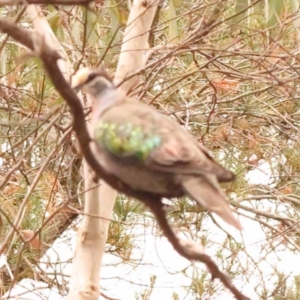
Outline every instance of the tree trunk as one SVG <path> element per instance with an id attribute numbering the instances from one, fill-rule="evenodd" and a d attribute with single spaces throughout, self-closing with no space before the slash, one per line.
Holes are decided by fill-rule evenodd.
<path id="1" fill-rule="evenodd" d="M 98 187 L 93 183 L 91 173 L 86 163 L 85 166 L 86 193 L 85 206 L 85 212 L 82 224 L 78 233 L 75 254 L 73 261 L 73 268 L 69 295 L 67 299 L 78 300 L 88 299 L 95 300 L 99 298 L 100 291 L 99 287 L 100 271 L 101 264 L 105 249 L 109 224 L 108 218 L 110 220 L 117 193 L 104 182 Z M 141 0 L 135 0 L 132 6 L 127 23 L 114 82 L 119 83 L 128 75 L 142 67 L 144 54 L 148 47 L 147 43 L 150 29 L 157 7 L 158 1 L 156 0 L 147 1 Z M 122 84 L 122 91 L 127 94 L 136 84 L 139 78 L 134 77 Z M 90 215 L 98 216 L 104 219 L 92 217 Z"/>

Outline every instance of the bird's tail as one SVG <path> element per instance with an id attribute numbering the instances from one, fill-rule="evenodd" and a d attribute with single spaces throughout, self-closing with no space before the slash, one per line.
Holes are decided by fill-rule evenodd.
<path id="1" fill-rule="evenodd" d="M 205 177 L 200 177 L 180 176 L 180 180 L 182 184 L 183 188 L 188 195 L 196 201 L 202 206 L 210 210 L 220 216 L 224 221 L 238 229 L 242 231 L 242 226 L 240 222 L 235 217 L 230 207 L 226 196 L 221 189 L 219 185 L 215 176 Z"/>

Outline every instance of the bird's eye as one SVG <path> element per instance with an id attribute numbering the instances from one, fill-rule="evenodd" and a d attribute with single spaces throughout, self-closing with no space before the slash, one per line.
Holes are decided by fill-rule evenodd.
<path id="1" fill-rule="evenodd" d="M 96 73 L 90 73 L 87 79 L 87 82 L 90 82 L 91 81 L 99 75 Z"/>

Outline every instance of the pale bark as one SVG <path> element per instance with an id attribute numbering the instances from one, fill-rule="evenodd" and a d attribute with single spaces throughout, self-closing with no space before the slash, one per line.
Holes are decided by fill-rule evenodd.
<path id="1" fill-rule="evenodd" d="M 94 299 L 98 299 L 100 291 L 99 286 L 100 272 L 101 262 L 104 254 L 108 231 L 109 222 L 115 201 L 117 192 L 105 183 L 101 182 L 100 188 L 89 190 L 89 196 L 85 201 L 85 215 L 77 237 L 77 242 L 75 255 L 73 261 L 73 270 L 71 278 L 70 292 L 68 298 L 73 300 Z M 119 82 L 129 74 L 142 67 L 144 52 L 147 47 L 147 43 L 149 32 L 156 11 L 158 0 L 149 1 L 141 0 L 136 0 L 133 4 L 129 16 L 122 46 L 115 78 L 115 82 Z M 137 78 L 132 78 L 122 85 L 122 90 L 126 93 L 136 84 Z M 91 178 L 86 181 L 86 190 L 93 186 L 90 173 L 86 166 L 85 171 L 85 179 Z M 98 215 L 105 219 L 88 217 L 89 214 Z"/>
<path id="2" fill-rule="evenodd" d="M 107 221 L 103 221 L 98 218 L 92 218 L 84 215 L 81 227 L 78 232 L 76 250 L 73 262 L 73 269 L 70 292 L 69 299 L 98 299 L 99 295 L 99 272 L 101 264 L 102 254 L 100 250 L 103 246 L 102 238 L 106 240 L 107 229 L 108 227 Z M 73 73 L 73 69 L 69 61 L 66 53 L 56 37 L 39 7 L 30 4 L 27 8 L 27 12 L 32 20 L 34 29 L 46 39 L 46 43 L 58 52 L 62 58 L 58 63 L 60 69 L 68 82 Z M 84 169 L 85 189 L 85 207 L 84 211 L 87 215 L 92 214 L 97 216 L 108 215 L 110 218 L 110 213 L 106 214 L 102 210 L 99 199 L 100 189 L 92 178 L 90 169 L 85 160 L 83 165 Z M 110 212 L 114 204 L 111 200 L 111 205 Z"/>
<path id="3" fill-rule="evenodd" d="M 159 1 L 157 0 L 135 0 L 132 6 L 125 31 L 120 55 L 116 73 L 115 76 L 115 83 L 119 83 L 127 76 L 136 71 L 143 66 L 143 62 L 145 53 L 149 48 L 148 41 L 149 34 L 151 27 Z M 138 80 L 136 76 L 122 83 L 121 89 L 126 93 L 136 85 Z"/>

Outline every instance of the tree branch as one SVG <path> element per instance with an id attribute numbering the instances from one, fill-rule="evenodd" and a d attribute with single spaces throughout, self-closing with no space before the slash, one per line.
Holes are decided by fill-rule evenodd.
<path id="1" fill-rule="evenodd" d="M 158 223 L 164 234 L 177 252 L 182 256 L 188 259 L 204 263 L 208 268 L 213 280 L 217 278 L 227 287 L 238 300 L 251 300 L 241 293 L 233 284 L 227 275 L 222 272 L 218 267 L 216 263 L 205 253 L 203 247 L 196 243 L 191 240 L 184 240 L 178 237 L 174 232 L 169 224 L 167 220 L 163 209 L 164 205 L 160 199 L 156 199 L 154 202 L 152 198 L 144 198 L 140 199 L 153 213 Z"/>
<path id="2" fill-rule="evenodd" d="M 86 5 L 94 1 L 95 0 L 26 0 L 26 3 L 29 4 L 43 4 L 62 5 Z M 22 4 L 25 2 L 22 0 L 1 0 L 0 5 L 1 6 L 6 6 L 6 5 L 10 6 L 15 5 Z"/>

